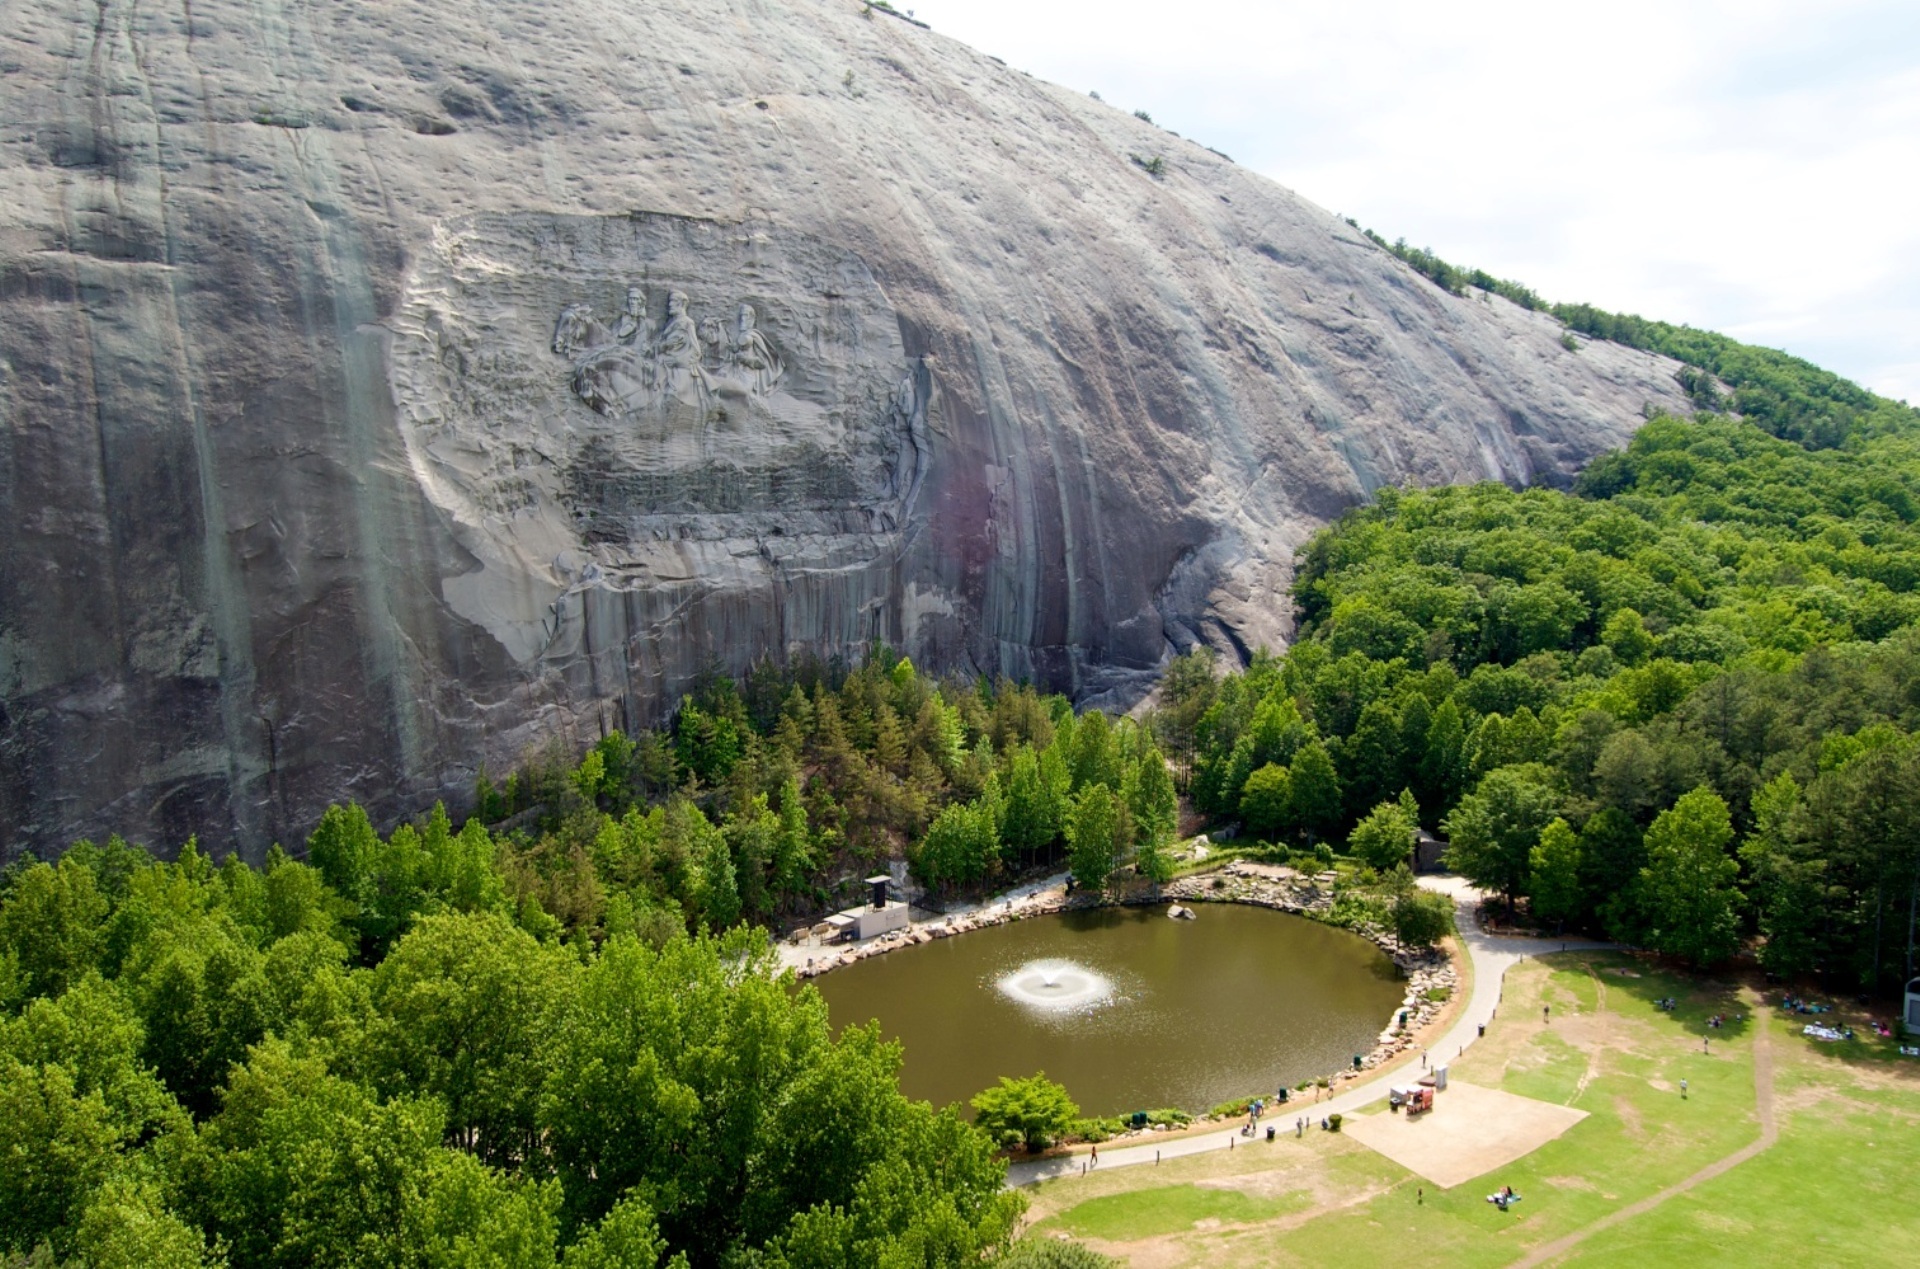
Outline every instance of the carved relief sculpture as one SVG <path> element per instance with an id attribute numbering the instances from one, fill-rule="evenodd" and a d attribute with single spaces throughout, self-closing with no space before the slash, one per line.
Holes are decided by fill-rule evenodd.
<path id="1" fill-rule="evenodd" d="M 928 410 L 937 397 L 929 366 L 908 354 L 900 320 L 864 262 L 832 243 L 656 213 L 594 218 L 511 212 L 453 222 L 417 267 L 394 357 L 395 401 L 404 401 L 410 458 L 475 564 L 442 583 L 451 610 L 488 631 L 522 665 L 542 661 L 623 691 L 724 630 L 725 647 L 788 648 L 796 637 L 845 649 L 894 636 L 898 560 L 931 456 Z M 556 314 L 547 327 L 528 313 Z"/>
<path id="2" fill-rule="evenodd" d="M 587 304 L 569 304 L 557 318 L 551 351 L 575 361 L 572 388 L 576 396 L 600 413 L 617 416 L 677 404 L 704 410 L 717 390 L 763 398 L 773 392 L 785 372 L 784 362 L 768 336 L 758 328 L 756 309 L 749 303 L 738 304 L 731 328 L 715 317 L 697 323 L 685 292 L 670 291 L 659 330 L 648 337 L 644 288 L 628 286 L 624 304 L 611 329 L 598 319 Z"/>
<path id="3" fill-rule="evenodd" d="M 783 366 L 768 340 L 756 327 L 756 312 L 750 304 L 739 304 L 734 335 L 728 357 L 729 364 L 748 391 L 760 395 L 770 392 L 781 377 Z"/>
<path id="4" fill-rule="evenodd" d="M 701 360 L 701 342 L 696 324 L 688 312 L 688 296 L 675 290 L 668 297 L 666 314 L 653 347 L 655 385 L 662 398 L 695 407 L 703 407 L 713 386 Z"/>

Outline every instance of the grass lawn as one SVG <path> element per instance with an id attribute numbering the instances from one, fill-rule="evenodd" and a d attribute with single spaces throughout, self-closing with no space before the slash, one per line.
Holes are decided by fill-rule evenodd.
<path id="1" fill-rule="evenodd" d="M 1189 1230 L 1207 1223 L 1216 1225 L 1262 1223 L 1312 1207 L 1313 1197 L 1307 1190 L 1290 1191 L 1276 1198 L 1253 1196 L 1239 1189 L 1182 1184 L 1096 1197 L 1078 1204 L 1051 1224 L 1080 1238 L 1096 1238 L 1109 1241 L 1128 1241 Z"/>
<path id="2" fill-rule="evenodd" d="M 1892 1046 L 1860 1040 L 1851 1045 L 1817 1045 L 1799 1034 L 1806 1019 L 1773 1019 L 1780 1140 L 1771 1150 L 1632 1221 L 1598 1234 L 1555 1264 L 1590 1266 L 1646 1264 L 1843 1266 L 1881 1264 L 1920 1264 L 1920 1211 L 1912 1189 L 1920 1166 L 1920 1069 L 1920 1062 L 1886 1057 Z"/>
<path id="3" fill-rule="evenodd" d="M 1920 1263 L 1920 1209 L 1909 1192 L 1920 1153 L 1920 1061 L 1895 1057 L 1891 1043 L 1816 1044 L 1799 1034 L 1804 1021 L 1754 1012 L 1755 993 L 1670 973 L 1625 955 L 1574 953 L 1523 964 L 1508 974 L 1502 1008 L 1486 1038 L 1452 1064 L 1455 1078 L 1588 1111 L 1588 1119 L 1510 1167 L 1443 1191 L 1341 1135 L 1319 1133 L 1237 1151 L 1049 1183 L 1033 1195 L 1036 1233 L 1067 1232 L 1137 1264 L 1289 1265 L 1352 1263 L 1502 1265 L 1682 1180 L 1758 1139 L 1754 1076 L 1755 1027 L 1769 1026 L 1779 1140 L 1769 1151 L 1645 1213 L 1591 1236 L 1555 1264 Z M 1525 1199 L 1505 1214 L 1483 1201 L 1499 1185 L 1511 1185 Z M 1705 1025 L 1715 1013 L 1739 1017 L 1721 1029 Z M 1671 1013 L 1655 1007 L 1666 996 L 1679 1002 Z M 1552 1006 L 1551 1026 L 1541 1022 L 1541 1004 Z"/>

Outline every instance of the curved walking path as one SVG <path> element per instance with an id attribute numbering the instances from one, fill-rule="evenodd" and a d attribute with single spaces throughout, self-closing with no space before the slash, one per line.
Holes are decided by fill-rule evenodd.
<path id="1" fill-rule="evenodd" d="M 1515 1262 L 1511 1269 L 1530 1269 L 1558 1258 L 1596 1234 L 1652 1210 L 1671 1199 L 1729 1171 L 1771 1147 L 1779 1139 L 1773 1097 L 1772 1035 L 1768 1017 L 1761 1008 L 1753 1010 L 1757 1026 L 1754 1053 L 1754 1078 L 1757 1114 L 1761 1130 L 1758 1140 L 1706 1166 L 1685 1179 L 1653 1195 L 1629 1205 L 1542 1246 Z"/>
<path id="2" fill-rule="evenodd" d="M 1486 934 L 1478 921 L 1477 906 L 1484 896 L 1459 877 L 1420 877 L 1421 886 L 1454 898 L 1458 938 L 1472 966 L 1472 991 L 1466 1006 L 1451 1029 L 1425 1048 L 1436 1064 L 1445 1065 L 1469 1048 L 1496 1014 L 1507 969 L 1529 957 L 1562 951 L 1609 950 L 1618 945 L 1605 942 L 1573 940 L 1567 941 Z M 1100 1168 L 1135 1166 L 1217 1150 L 1230 1149 L 1241 1140 L 1236 1125 L 1222 1124 L 1219 1131 L 1167 1138 L 1138 1145 L 1116 1146 L 1100 1153 Z M 1292 1118 L 1306 1112 L 1315 1120 L 1334 1113 L 1348 1114 L 1385 1097 L 1390 1086 L 1402 1080 L 1414 1056 L 1409 1052 L 1406 1060 L 1387 1068 L 1325 1100 L 1309 1104 L 1289 1103 L 1274 1107 L 1275 1127 L 1289 1126 Z M 1082 1172 L 1086 1156 L 1071 1154 L 1008 1166 L 1007 1185 L 1022 1186 Z"/>

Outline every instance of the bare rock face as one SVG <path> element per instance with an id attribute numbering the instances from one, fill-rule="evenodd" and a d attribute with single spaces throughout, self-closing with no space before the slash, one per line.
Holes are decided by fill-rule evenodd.
<path id="1" fill-rule="evenodd" d="M 569 0 L 364 4 L 14 0 L 0 47 L 0 855 L 118 830 L 169 851 L 194 832 L 215 849 L 297 840 L 328 800 L 353 796 L 388 814 L 440 794 L 463 802 L 477 766 L 508 767 L 531 745 L 659 719 L 695 675 L 801 649 L 834 656 L 884 639 L 926 666 L 1022 676 L 1108 704 L 1137 696 L 1169 654 L 1204 640 L 1232 653 L 1285 641 L 1291 553 L 1313 530 L 1384 482 L 1563 480 L 1590 455 L 1622 443 L 1648 404 L 1683 407 L 1669 363 L 1604 344 L 1564 350 L 1556 323 L 1496 300 L 1447 296 L 1326 212 L 1197 146 L 854 0 Z"/>

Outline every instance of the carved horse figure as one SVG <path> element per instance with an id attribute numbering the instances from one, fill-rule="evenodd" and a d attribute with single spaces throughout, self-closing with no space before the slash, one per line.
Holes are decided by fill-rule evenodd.
<path id="1" fill-rule="evenodd" d="M 570 304 L 557 317 L 551 343 L 552 352 L 575 361 L 571 387 L 575 395 L 602 414 L 619 414 L 646 404 L 651 398 L 650 370 L 642 351 L 619 343 L 615 333 L 596 318 L 588 304 Z"/>

